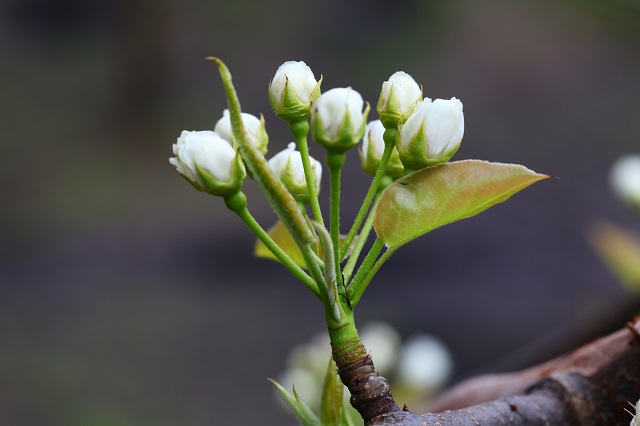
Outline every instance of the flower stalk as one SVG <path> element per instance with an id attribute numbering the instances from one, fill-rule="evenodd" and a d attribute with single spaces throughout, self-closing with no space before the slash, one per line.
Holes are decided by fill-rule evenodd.
<path id="1" fill-rule="evenodd" d="M 319 203 L 317 186 L 318 188 L 318 183 L 311 167 L 307 137 L 309 130 L 309 123 L 305 120 L 290 123 L 290 129 L 293 135 L 300 153 L 309 196 L 309 200 L 314 218 L 318 222 L 324 226 L 323 218 Z"/>

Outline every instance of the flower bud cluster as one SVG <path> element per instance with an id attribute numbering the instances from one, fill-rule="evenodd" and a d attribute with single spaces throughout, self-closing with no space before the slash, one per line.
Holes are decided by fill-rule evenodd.
<path id="1" fill-rule="evenodd" d="M 390 131 L 398 134 L 385 174 L 394 180 L 411 171 L 448 161 L 460 146 L 464 130 L 464 121 L 461 102 L 454 97 L 449 100 L 424 98 L 422 89 L 409 74 L 401 71 L 394 73 L 383 85 L 377 105 L 379 119 L 367 123 L 369 108 L 359 93 L 350 87 L 332 89 L 320 94 L 322 78 L 318 81 L 309 67 L 303 62 L 288 61 L 279 67 L 270 83 L 268 92 L 271 105 L 277 116 L 294 125 L 310 120 L 309 126 L 313 139 L 332 153 L 342 154 L 362 140 L 363 144 L 359 150 L 362 168 L 371 175 L 375 175 L 385 150 L 385 132 Z M 229 111 L 225 110 L 222 117 L 216 123 L 213 131 L 183 132 L 173 148 L 175 157 L 170 159 L 171 164 L 198 190 L 224 196 L 239 191 L 246 176 L 246 172 L 239 155 Z M 277 154 L 267 164 L 298 202 L 309 202 L 309 196 L 300 154 L 291 143 L 288 148 Z M 265 155 L 267 151 L 268 139 L 264 118 L 242 113 L 242 121 L 248 141 Z M 316 160 L 310 159 L 312 173 L 319 189 L 322 167 Z"/>
<path id="2" fill-rule="evenodd" d="M 382 123 L 386 129 L 399 129 L 399 137 L 396 141 L 396 147 L 401 161 L 406 171 L 413 171 L 448 161 L 459 148 L 464 131 L 464 121 L 461 102 L 454 97 L 449 100 L 437 99 L 433 101 L 429 98 L 422 99 L 423 94 L 422 90 L 410 75 L 400 71 L 393 74 L 389 80 L 384 82 L 377 108 Z"/>

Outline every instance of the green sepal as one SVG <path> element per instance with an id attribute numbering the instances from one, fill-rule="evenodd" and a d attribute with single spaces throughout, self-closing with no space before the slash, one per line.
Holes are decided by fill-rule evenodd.
<path id="1" fill-rule="evenodd" d="M 338 134 L 333 138 L 329 137 L 325 132 L 322 120 L 319 114 L 315 114 L 311 123 L 311 131 L 313 139 L 328 150 L 337 153 L 343 153 L 357 144 L 363 137 L 366 130 L 367 118 L 370 111 L 370 106 L 368 101 L 363 112 L 361 124 L 359 128 L 355 130 L 350 114 L 346 110 L 338 129 Z"/>
<path id="2" fill-rule="evenodd" d="M 295 169 L 292 162 L 291 157 L 289 157 L 285 166 L 282 170 L 279 177 L 284 185 L 294 198 L 296 200 L 306 205 L 309 203 L 310 197 L 308 187 L 306 180 L 301 183 L 296 181 L 295 174 Z M 312 173 L 315 178 L 315 172 L 312 165 Z M 319 188 L 315 189 L 319 192 Z"/>
<path id="3" fill-rule="evenodd" d="M 331 359 L 328 366 L 324 381 L 321 403 L 320 416 L 323 426 L 341 426 L 343 417 L 343 404 L 344 384 L 341 382 L 337 372 L 337 367 L 335 361 Z"/>
<path id="4" fill-rule="evenodd" d="M 506 200 L 514 194 L 536 182 L 550 177 L 547 175 L 539 174 L 520 165 L 497 163 L 475 160 L 465 160 L 456 162 L 445 163 L 417 171 L 393 183 L 382 192 L 375 214 L 374 225 L 377 235 L 391 250 L 395 250 L 408 242 L 437 228 L 456 221 L 474 216 L 493 206 Z"/>
<path id="5" fill-rule="evenodd" d="M 396 147 L 399 154 L 399 158 L 403 165 L 406 171 L 414 171 L 439 164 L 448 162 L 461 146 L 458 143 L 455 147 L 435 158 L 427 156 L 428 148 L 428 141 L 424 129 L 425 123 L 423 122 L 420 128 L 406 146 L 398 140 Z"/>
<path id="6" fill-rule="evenodd" d="M 271 106 L 277 116 L 286 122 L 290 123 L 308 120 L 310 115 L 310 104 L 320 96 L 320 88 L 323 77 L 322 74 L 310 96 L 309 104 L 301 101 L 293 86 L 289 82 L 287 78 L 280 102 L 276 102 L 271 93 L 270 87 L 272 82 L 270 80 L 268 91 L 268 95 Z"/>
<path id="7" fill-rule="evenodd" d="M 195 188 L 213 195 L 225 197 L 238 192 L 242 187 L 244 180 L 246 177 L 246 171 L 239 154 L 236 153 L 231 168 L 231 176 L 228 182 L 224 182 L 220 181 L 200 167 L 195 162 L 195 168 L 198 175 L 203 184 L 203 188 L 199 188 L 196 184 L 192 183 Z"/>
<path id="8" fill-rule="evenodd" d="M 260 124 L 258 128 L 257 135 L 257 147 L 260 152 L 264 155 L 268 152 L 268 145 L 269 139 L 268 135 L 266 131 L 265 120 L 263 114 L 260 114 Z"/>
<path id="9" fill-rule="evenodd" d="M 361 147 L 358 148 L 362 170 L 374 177 L 380 164 L 382 152 L 379 157 L 376 157 L 370 146 L 366 158 Z M 400 178 L 404 175 L 404 167 L 400 159 L 397 148 L 394 148 L 385 170 L 385 176 L 391 177 L 394 181 Z"/>
<path id="10" fill-rule="evenodd" d="M 422 101 L 423 94 L 422 85 L 420 85 L 421 95 L 414 103 L 406 114 L 402 114 L 399 110 L 399 103 L 394 90 L 394 86 L 391 87 L 389 94 L 389 101 L 384 105 L 382 93 L 379 99 L 376 109 L 379 117 L 385 128 L 396 128 L 405 122 L 412 113 L 418 103 Z"/>
<path id="11" fill-rule="evenodd" d="M 268 378 L 282 397 L 287 405 L 292 409 L 300 422 L 304 426 L 322 426 L 321 421 L 304 400 L 300 397 L 295 388 L 295 385 L 293 388 L 293 395 L 292 395 L 278 383 L 275 380 Z"/>

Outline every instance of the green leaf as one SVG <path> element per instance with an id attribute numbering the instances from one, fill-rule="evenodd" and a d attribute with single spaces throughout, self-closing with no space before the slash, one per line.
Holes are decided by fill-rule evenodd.
<path id="1" fill-rule="evenodd" d="M 635 234 L 623 228 L 608 222 L 603 222 L 593 226 L 589 235 L 589 240 L 593 248 L 605 264 L 616 277 L 630 290 L 636 292 L 640 292 L 640 238 Z"/>
<path id="2" fill-rule="evenodd" d="M 494 163 L 477 160 L 465 160 L 441 164 L 420 170 L 397 181 L 384 190 L 376 210 L 374 225 L 377 234 L 390 248 L 394 250 L 414 239 L 444 225 L 479 214 L 490 207 L 503 201 L 531 184 L 550 176 L 536 173 L 521 165 Z"/>
<path id="3" fill-rule="evenodd" d="M 297 393 L 294 386 L 293 391 L 293 396 L 279 384 L 274 380 L 268 379 L 275 387 L 289 407 L 293 410 L 301 424 L 304 426 L 322 426 L 322 424 L 318 418 L 302 398 Z"/>
<path id="4" fill-rule="evenodd" d="M 353 420 L 350 413 L 350 410 L 354 410 L 349 404 L 348 400 L 344 400 L 343 403 L 342 413 L 341 426 L 356 426 L 356 424 Z"/>
<path id="5" fill-rule="evenodd" d="M 266 232 L 280 248 L 299 266 L 306 269 L 306 264 L 301 252 L 296 243 L 281 221 L 279 221 Z M 257 257 L 278 261 L 277 257 L 258 239 L 255 244 L 254 249 L 254 255 Z M 358 235 L 353 241 L 345 259 L 346 259 L 357 241 Z M 322 258 L 323 256 L 323 252 L 320 244 L 318 244 L 317 254 Z M 346 237 L 342 235 L 340 237 L 340 241 L 344 241 Z"/>
<path id="6" fill-rule="evenodd" d="M 321 402 L 321 414 L 322 424 L 325 426 L 341 426 L 343 417 L 342 409 L 343 401 L 344 385 L 340 380 L 337 371 L 337 367 L 335 361 L 331 359 L 328 366 L 325 378 Z"/>

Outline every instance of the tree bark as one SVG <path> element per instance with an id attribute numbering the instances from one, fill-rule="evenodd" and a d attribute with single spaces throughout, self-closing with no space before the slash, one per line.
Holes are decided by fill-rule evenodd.
<path id="1" fill-rule="evenodd" d="M 631 409 L 630 403 L 635 404 L 640 397 L 640 319 L 628 324 L 626 328 L 581 347 L 571 353 L 518 373 L 503 375 L 484 376 L 461 384 L 430 405 L 430 411 L 448 410 L 437 413 L 417 414 L 387 404 L 390 410 L 365 419 L 365 425 L 421 425 L 576 425 L 580 426 L 611 425 L 629 425 L 632 416 L 624 409 Z"/>

